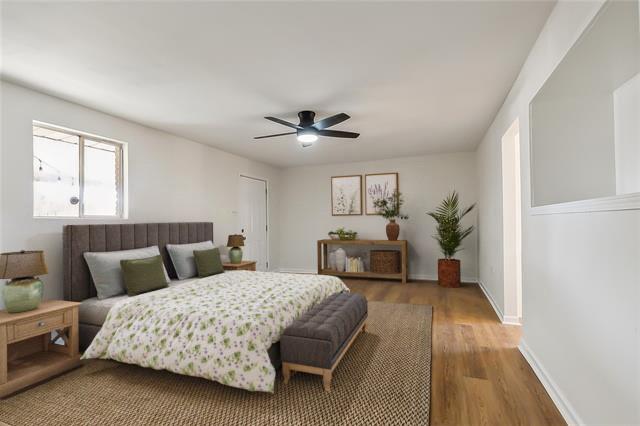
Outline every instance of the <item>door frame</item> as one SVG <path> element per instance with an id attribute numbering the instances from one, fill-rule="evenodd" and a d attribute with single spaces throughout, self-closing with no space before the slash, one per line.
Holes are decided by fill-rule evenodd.
<path id="1" fill-rule="evenodd" d="M 501 139 L 501 171 L 502 227 L 503 291 L 504 296 L 503 311 L 503 323 L 517 325 L 522 325 L 523 319 L 522 307 L 523 297 L 522 287 L 523 283 L 522 260 L 523 247 L 522 240 L 522 176 L 520 142 L 520 125 L 519 118 L 516 118 L 505 132 Z M 504 192 L 507 187 L 508 193 Z"/>
<path id="2" fill-rule="evenodd" d="M 248 173 L 239 173 L 239 179 L 245 178 L 263 182 L 265 183 L 265 187 L 266 225 L 266 267 L 267 271 L 271 271 L 270 252 L 270 237 L 271 223 L 270 225 L 269 201 L 270 187 L 268 178 L 256 176 Z"/>

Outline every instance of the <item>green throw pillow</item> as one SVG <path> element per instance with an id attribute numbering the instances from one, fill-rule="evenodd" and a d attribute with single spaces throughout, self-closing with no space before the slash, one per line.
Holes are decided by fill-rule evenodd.
<path id="1" fill-rule="evenodd" d="M 129 296 L 134 296 L 143 293 L 167 287 L 167 282 L 164 268 L 161 256 L 160 255 L 148 258 L 124 260 L 120 261 L 125 287 Z"/>
<path id="2" fill-rule="evenodd" d="M 219 250 L 217 247 L 212 249 L 204 250 L 194 250 L 195 261 L 199 277 L 206 277 L 224 272 L 224 270 L 220 256 Z"/>

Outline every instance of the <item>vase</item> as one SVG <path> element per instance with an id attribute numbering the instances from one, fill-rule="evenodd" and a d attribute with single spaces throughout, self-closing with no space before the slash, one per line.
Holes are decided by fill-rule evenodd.
<path id="1" fill-rule="evenodd" d="M 3 298 L 7 312 L 14 313 L 29 311 L 37 308 L 42 300 L 43 294 L 43 283 L 38 279 L 29 278 L 29 279 L 14 280 L 5 285 L 3 289 Z"/>
<path id="2" fill-rule="evenodd" d="M 443 287 L 454 288 L 459 287 L 461 283 L 460 276 L 460 261 L 457 259 L 438 259 L 438 284 Z"/>
<path id="3" fill-rule="evenodd" d="M 340 248 L 334 252 L 335 256 L 336 270 L 340 272 L 344 272 L 345 271 L 346 261 L 346 253 L 344 249 Z"/>
<path id="4" fill-rule="evenodd" d="M 234 264 L 238 264 L 242 262 L 242 258 L 243 254 L 242 249 L 239 247 L 234 247 L 229 250 L 229 257 L 230 263 Z"/>
<path id="5" fill-rule="evenodd" d="M 386 226 L 386 233 L 389 241 L 394 241 L 398 240 L 398 238 L 400 230 L 399 224 L 396 223 L 394 219 L 393 220 L 392 218 Z"/>
<path id="6" fill-rule="evenodd" d="M 328 269 L 332 270 L 336 270 L 336 255 L 333 251 L 328 254 L 328 260 L 327 265 Z"/>

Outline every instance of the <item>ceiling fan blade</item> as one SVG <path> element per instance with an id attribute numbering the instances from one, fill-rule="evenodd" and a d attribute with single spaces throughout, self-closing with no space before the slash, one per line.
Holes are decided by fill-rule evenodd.
<path id="1" fill-rule="evenodd" d="M 288 133 L 283 133 L 270 135 L 254 137 L 254 139 L 262 139 L 266 138 L 277 137 L 281 136 L 288 135 L 296 134 L 298 132 L 286 132 Z"/>
<path id="2" fill-rule="evenodd" d="M 301 129 L 303 128 L 293 123 L 288 122 L 275 117 L 264 117 L 265 119 L 293 128 L 297 129 Z"/>
<path id="3" fill-rule="evenodd" d="M 312 127 L 316 128 L 318 130 L 323 130 L 333 126 L 342 122 L 350 118 L 350 116 L 344 113 L 341 113 L 324 119 L 314 123 Z"/>
<path id="4" fill-rule="evenodd" d="M 357 138 L 360 134 L 358 133 L 342 131 L 330 130 L 319 130 L 317 133 L 318 135 L 331 137 L 348 138 Z"/>

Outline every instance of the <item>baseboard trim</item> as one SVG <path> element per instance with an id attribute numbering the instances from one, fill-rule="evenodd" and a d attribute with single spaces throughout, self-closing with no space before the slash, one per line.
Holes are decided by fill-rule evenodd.
<path id="1" fill-rule="evenodd" d="M 431 281 L 438 281 L 438 279 L 437 275 L 425 274 L 410 274 L 409 277 L 410 280 Z M 465 276 L 461 277 L 461 281 L 464 283 L 477 283 L 478 281 L 477 277 L 463 277 Z"/>
<path id="2" fill-rule="evenodd" d="M 534 372 L 558 409 L 566 422 L 570 425 L 583 425 L 584 423 L 566 397 L 542 365 L 538 358 L 534 354 L 522 337 L 518 348 L 519 350 Z"/>
<path id="3" fill-rule="evenodd" d="M 505 315 L 503 318 L 503 324 L 510 325 L 514 325 L 521 326 L 522 324 L 520 317 L 512 316 Z"/>
<path id="4" fill-rule="evenodd" d="M 317 274 L 317 271 L 315 269 L 293 268 L 281 268 L 277 271 L 284 273 L 310 274 Z M 409 274 L 409 280 L 430 281 L 437 281 L 437 276 L 424 274 Z M 462 277 L 462 282 L 469 283 L 476 283 L 478 282 L 477 278 L 473 277 Z"/>
<path id="5" fill-rule="evenodd" d="M 504 315 L 499 307 L 493 298 L 484 285 L 481 281 L 478 281 L 478 285 L 485 296 L 494 310 L 500 322 L 503 323 L 504 321 Z"/>
<path id="6" fill-rule="evenodd" d="M 487 299 L 494 310 L 499 320 L 503 324 L 508 325 L 512 325 L 521 326 L 522 324 L 520 318 L 513 316 L 505 316 L 500 308 L 482 282 L 478 280 L 478 284 L 481 290 Z"/>
<path id="7" fill-rule="evenodd" d="M 278 272 L 284 273 L 303 274 L 317 274 L 316 270 L 307 269 L 291 268 L 280 268 Z"/>

